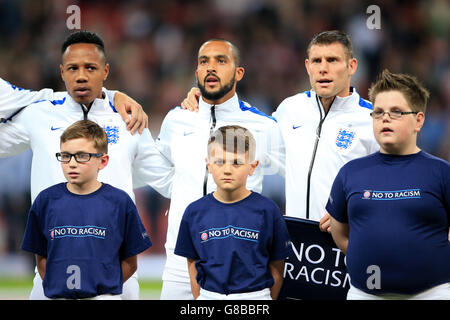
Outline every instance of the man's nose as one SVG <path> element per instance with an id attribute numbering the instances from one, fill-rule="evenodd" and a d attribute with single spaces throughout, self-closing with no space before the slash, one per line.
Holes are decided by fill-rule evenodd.
<path id="1" fill-rule="evenodd" d="M 86 82 L 88 78 L 87 79 L 87 74 L 85 70 L 83 68 L 79 68 L 76 76 L 76 81 L 79 82 Z"/>

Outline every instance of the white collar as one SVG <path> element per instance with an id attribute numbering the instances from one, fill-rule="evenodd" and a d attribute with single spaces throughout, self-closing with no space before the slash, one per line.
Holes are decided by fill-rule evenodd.
<path id="1" fill-rule="evenodd" d="M 96 113 L 102 113 L 106 112 L 110 113 L 111 111 L 116 112 L 113 105 L 109 102 L 108 96 L 105 89 L 103 88 L 102 87 L 102 91 L 104 98 L 96 98 L 93 102 L 89 110 L 89 114 Z M 79 111 L 82 107 L 86 111 L 88 109 L 83 105 L 77 102 L 68 94 L 68 99 L 67 101 L 69 105 L 73 108 Z"/>
<path id="2" fill-rule="evenodd" d="M 220 104 L 215 105 L 215 109 L 216 115 L 219 114 L 231 113 L 240 110 L 240 104 L 239 99 L 236 93 L 231 97 L 231 98 L 224 102 Z M 210 114 L 212 105 L 207 103 L 201 98 L 200 97 L 199 104 L 199 112 L 203 114 L 204 113 L 209 115 Z"/>

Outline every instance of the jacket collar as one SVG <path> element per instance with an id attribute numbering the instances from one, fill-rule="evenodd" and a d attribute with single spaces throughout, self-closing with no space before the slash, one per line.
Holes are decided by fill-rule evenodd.
<path id="1" fill-rule="evenodd" d="M 221 104 L 219 104 L 215 105 L 215 109 L 216 115 L 233 113 L 240 110 L 240 104 L 239 99 L 236 93 L 231 98 Z M 206 114 L 210 115 L 212 105 L 207 103 L 201 98 L 200 97 L 199 104 L 199 112 L 202 114 Z"/>
<path id="2" fill-rule="evenodd" d="M 336 96 L 331 106 L 330 111 L 333 111 L 339 109 L 345 109 L 355 105 L 358 105 L 360 98 L 360 96 L 354 87 L 350 87 L 350 93 L 348 96 L 342 97 Z M 311 90 L 312 94 L 312 97 L 315 101 L 316 97 L 316 93 L 312 88 Z"/>
<path id="3" fill-rule="evenodd" d="M 67 102 L 69 106 L 75 110 L 88 111 L 88 114 L 103 113 L 107 112 L 110 113 L 111 111 L 116 112 L 116 111 L 112 103 L 109 102 L 108 96 L 105 89 L 103 87 L 102 89 L 103 97 L 101 98 L 96 98 L 92 104 L 89 110 L 83 105 L 77 102 L 68 94 L 67 97 Z"/>

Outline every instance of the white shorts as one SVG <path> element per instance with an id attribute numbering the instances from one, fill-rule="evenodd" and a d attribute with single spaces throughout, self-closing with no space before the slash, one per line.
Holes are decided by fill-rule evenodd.
<path id="1" fill-rule="evenodd" d="M 163 283 L 161 293 L 160 300 L 194 300 L 191 289 L 191 286 L 189 282 L 180 282 L 176 281 L 164 280 Z"/>
<path id="2" fill-rule="evenodd" d="M 450 283 L 446 283 L 436 286 L 424 291 L 417 294 L 410 295 L 400 294 L 387 294 L 375 295 L 369 294 L 355 287 L 350 284 L 350 288 L 347 294 L 347 300 L 450 300 Z"/>
<path id="3" fill-rule="evenodd" d="M 200 290 L 200 294 L 197 300 L 272 300 L 270 293 L 270 289 L 268 288 L 258 291 L 244 293 L 228 294 L 229 295 L 209 291 L 201 288 Z"/>
<path id="4" fill-rule="evenodd" d="M 121 300 L 139 300 L 139 284 L 137 278 L 137 271 L 123 284 L 122 294 L 119 296 Z M 35 271 L 36 273 L 33 282 L 33 287 L 30 294 L 29 299 L 32 300 L 51 300 L 45 296 L 42 284 L 42 280 L 36 268 Z M 106 295 L 101 295 L 97 297 L 105 296 Z M 102 298 L 97 300 L 103 300 Z M 114 296 L 113 294 L 109 296 Z"/>

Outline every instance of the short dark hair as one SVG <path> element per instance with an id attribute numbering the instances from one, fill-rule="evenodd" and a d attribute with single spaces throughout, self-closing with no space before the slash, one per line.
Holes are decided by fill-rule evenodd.
<path id="1" fill-rule="evenodd" d="M 93 32 L 85 31 L 78 31 L 69 35 L 66 39 L 62 45 L 61 52 L 63 54 L 64 54 L 68 47 L 73 44 L 82 43 L 90 43 L 96 45 L 98 49 L 102 52 L 106 59 L 106 56 L 104 44 L 104 43 L 100 36 Z"/>
<path id="2" fill-rule="evenodd" d="M 391 73 L 388 69 L 384 69 L 376 81 L 369 89 L 369 100 L 374 104 L 377 95 L 382 92 L 391 91 L 398 91 L 402 93 L 412 110 L 413 111 L 425 113 L 428 99 L 429 97 L 429 91 L 423 86 L 421 84 L 416 77 L 406 74 L 399 74 Z"/>
<path id="3" fill-rule="evenodd" d="M 250 162 L 255 159 L 256 142 L 251 132 L 247 129 L 243 127 L 236 125 L 227 125 L 219 128 L 211 134 L 208 143 L 208 157 L 211 156 L 212 145 L 216 143 L 220 145 L 223 151 L 229 151 L 233 150 L 234 154 L 243 153 L 248 153 Z"/>
<path id="4" fill-rule="evenodd" d="M 97 152 L 104 153 L 106 154 L 108 151 L 108 139 L 105 130 L 96 123 L 92 121 L 88 120 L 81 120 L 74 123 L 66 129 L 63 133 L 60 138 L 60 142 L 61 144 L 67 141 L 82 138 L 86 139 L 93 142 Z"/>
<path id="5" fill-rule="evenodd" d="M 338 43 L 342 44 L 346 52 L 348 59 L 353 58 L 353 48 L 352 43 L 349 36 L 345 32 L 338 30 L 332 30 L 330 31 L 324 31 L 314 36 L 310 42 L 307 48 L 307 54 L 309 57 L 310 48 L 314 45 L 329 45 L 337 42 Z"/>

